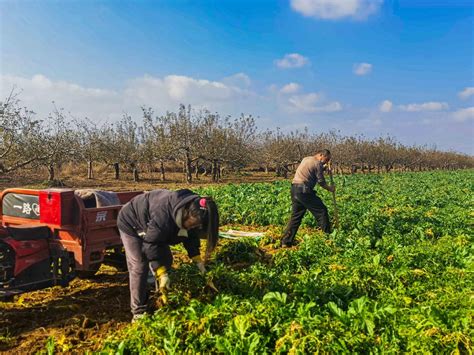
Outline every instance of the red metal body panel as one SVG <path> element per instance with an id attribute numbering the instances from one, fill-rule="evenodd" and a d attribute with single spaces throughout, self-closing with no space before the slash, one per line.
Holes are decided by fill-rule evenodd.
<path id="1" fill-rule="evenodd" d="M 67 250 L 74 253 L 77 270 L 91 270 L 91 265 L 102 262 L 107 248 L 118 247 L 122 245 L 116 224 L 117 215 L 122 205 L 96 208 L 86 208 L 82 199 L 74 194 L 74 190 L 66 189 L 31 190 L 27 189 L 6 189 L 0 195 L 0 218 L 2 226 L 15 226 L 27 224 L 32 224 L 48 226 L 51 230 L 52 242 L 60 244 Z M 39 200 L 40 214 L 38 219 L 30 219 L 5 215 L 3 213 L 3 198 L 10 193 L 38 196 Z M 123 204 L 143 192 L 118 192 L 119 201 Z"/>
<path id="2" fill-rule="evenodd" d="M 50 254 L 48 246 L 48 241 L 44 239 L 42 240 L 22 241 L 18 241 L 10 237 L 2 239 L 2 241 L 7 244 L 10 245 L 17 255 L 15 264 L 14 275 L 15 277 L 17 275 L 27 268 L 39 262 L 49 258 Z"/>
<path id="3" fill-rule="evenodd" d="M 68 225 L 73 223 L 73 216 L 74 190 L 54 190 L 50 189 L 48 190 L 39 191 L 40 221 L 41 223 L 57 225 Z"/>

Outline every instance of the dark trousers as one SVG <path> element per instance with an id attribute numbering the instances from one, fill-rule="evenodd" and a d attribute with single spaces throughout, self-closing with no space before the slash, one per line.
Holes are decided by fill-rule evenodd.
<path id="1" fill-rule="evenodd" d="M 132 314 L 140 314 L 146 312 L 148 299 L 147 284 L 147 277 L 150 269 L 149 262 L 143 252 L 143 240 L 138 237 L 131 236 L 119 230 L 122 242 L 124 246 L 129 275 L 130 301 L 131 310 Z M 170 267 L 173 259 L 169 246 L 165 245 L 160 246 L 160 256 L 161 262 L 165 264 L 166 267 Z"/>
<path id="2" fill-rule="evenodd" d="M 307 210 L 311 212 L 317 221 L 321 229 L 326 233 L 330 233 L 331 230 L 328 212 L 326 207 L 322 201 L 311 188 L 310 190 L 302 185 L 292 185 L 291 190 L 292 212 L 290 220 L 281 240 L 282 244 L 292 244 L 304 216 Z"/>

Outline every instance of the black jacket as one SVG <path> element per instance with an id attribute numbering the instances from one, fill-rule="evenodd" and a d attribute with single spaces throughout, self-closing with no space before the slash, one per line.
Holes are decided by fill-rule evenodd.
<path id="1" fill-rule="evenodd" d="M 159 262 L 160 248 L 166 245 L 171 245 L 183 243 L 188 253 L 191 258 L 200 254 L 200 244 L 199 233 L 196 231 L 188 231 L 188 237 L 184 237 L 178 236 L 179 228 L 176 222 L 176 217 L 177 211 L 190 201 L 200 197 L 188 189 L 173 191 L 158 189 L 137 196 L 124 205 L 118 214 L 117 225 L 120 230 L 131 236 L 143 239 L 143 251 L 150 262 L 157 261 Z"/>

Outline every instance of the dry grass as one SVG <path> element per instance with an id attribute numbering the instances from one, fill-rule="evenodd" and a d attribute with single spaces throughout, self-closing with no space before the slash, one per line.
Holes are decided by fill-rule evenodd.
<path id="1" fill-rule="evenodd" d="M 78 166 L 68 165 L 56 172 L 56 179 L 62 183 L 64 187 L 75 188 L 92 188 L 117 191 L 126 191 L 133 190 L 140 191 L 161 188 L 173 189 L 183 187 L 215 185 L 210 176 L 205 176 L 201 175 L 196 179 L 194 175 L 192 184 L 186 184 L 183 172 L 166 172 L 166 181 L 161 181 L 159 172 L 140 172 L 140 181 L 134 183 L 132 173 L 128 171 L 121 171 L 120 180 L 115 180 L 113 168 L 103 165 L 99 165 L 94 168 L 94 179 L 87 179 L 87 166 L 84 164 Z M 48 174 L 45 168 L 40 168 L 35 170 L 24 170 L 17 173 L 2 177 L 0 177 L 0 189 L 16 187 L 31 188 L 45 188 L 50 187 L 50 182 L 47 181 Z M 255 172 L 245 171 L 239 174 L 234 173 L 224 175 L 219 184 L 232 183 L 257 182 L 266 182 L 278 180 L 273 173 Z M 169 168 L 176 170 L 174 166 Z"/>

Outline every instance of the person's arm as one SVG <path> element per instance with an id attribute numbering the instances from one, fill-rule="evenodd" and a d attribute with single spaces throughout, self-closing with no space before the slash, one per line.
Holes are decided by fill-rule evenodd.
<path id="1" fill-rule="evenodd" d="M 188 230 L 188 238 L 182 243 L 187 251 L 189 256 L 199 269 L 200 273 L 204 275 L 206 272 L 205 266 L 200 254 L 200 236 L 201 230 Z"/>
<path id="2" fill-rule="evenodd" d="M 317 181 L 318 184 L 324 189 L 330 192 L 334 192 L 335 190 L 335 186 L 333 185 L 328 185 L 325 179 L 324 174 L 324 167 L 322 163 L 319 163 L 317 167 L 316 175 Z"/>
<path id="3" fill-rule="evenodd" d="M 322 184 L 321 187 L 330 192 L 335 192 L 335 185 L 328 185 L 326 182 L 323 186 Z"/>
<path id="4" fill-rule="evenodd" d="M 152 220 L 149 224 L 146 233 L 143 237 L 143 252 L 149 262 L 151 268 L 155 273 L 157 269 L 165 267 L 167 270 L 170 266 L 167 260 L 163 260 L 163 256 L 166 252 L 161 248 L 165 248 L 168 246 L 163 245 L 163 241 L 166 240 L 166 232 L 159 228 L 157 224 Z"/>
<path id="5" fill-rule="evenodd" d="M 200 255 L 200 242 L 199 235 L 197 231 L 189 230 L 188 233 L 188 237 L 183 240 L 183 244 L 188 254 L 189 258 L 193 259 L 195 257 L 199 255 Z"/>

